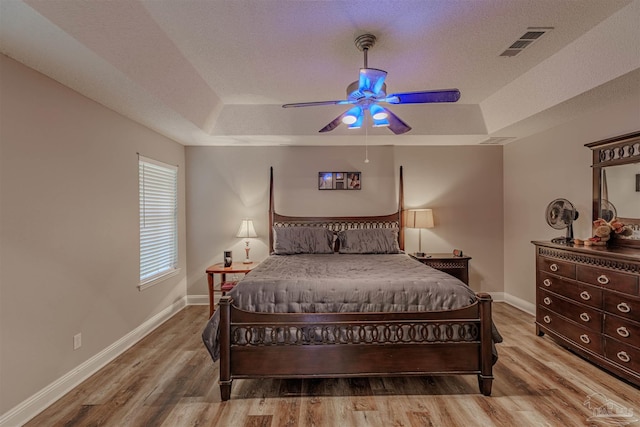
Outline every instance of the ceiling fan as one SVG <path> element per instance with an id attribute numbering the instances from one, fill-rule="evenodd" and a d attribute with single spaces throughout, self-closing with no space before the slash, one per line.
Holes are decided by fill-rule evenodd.
<path id="1" fill-rule="evenodd" d="M 361 127 L 366 116 L 370 116 L 374 127 L 388 127 L 394 134 L 402 134 L 412 130 L 410 126 L 388 109 L 380 105 L 381 103 L 396 104 L 409 104 L 455 102 L 459 100 L 460 94 L 459 89 L 453 89 L 387 94 L 385 80 L 387 72 L 383 70 L 368 67 L 367 56 L 368 50 L 376 43 L 376 37 L 371 34 L 362 34 L 355 39 L 355 44 L 364 54 L 364 68 L 360 69 L 359 80 L 352 83 L 347 87 L 347 99 L 341 100 L 309 102 L 284 104 L 283 108 L 329 105 L 354 105 L 319 131 L 324 132 L 332 131 L 341 123 L 347 124 L 349 129 L 356 129 Z"/>

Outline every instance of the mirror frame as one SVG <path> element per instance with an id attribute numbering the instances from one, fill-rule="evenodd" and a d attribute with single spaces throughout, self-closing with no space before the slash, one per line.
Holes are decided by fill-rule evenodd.
<path id="1" fill-rule="evenodd" d="M 636 163 L 640 163 L 640 131 L 630 133 L 584 145 L 592 150 L 593 195 L 592 218 L 592 222 L 600 217 L 601 196 L 601 185 L 602 169 L 607 167 L 612 166 Z M 640 240 L 617 238 L 614 234 L 610 242 L 614 246 L 631 247 L 640 249 Z M 640 228 L 640 218 L 619 218 L 620 221 L 627 225 L 633 225 Z M 596 229 L 592 227 L 592 233 Z"/>

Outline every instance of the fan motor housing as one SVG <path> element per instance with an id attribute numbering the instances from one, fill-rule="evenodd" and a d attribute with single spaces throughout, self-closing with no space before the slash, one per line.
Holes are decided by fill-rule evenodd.
<path id="1" fill-rule="evenodd" d="M 386 83 L 383 84 L 382 88 L 378 94 L 373 94 L 373 93 L 369 96 L 365 93 L 360 92 L 359 87 L 359 81 L 355 81 L 348 85 L 346 90 L 347 98 L 353 100 L 358 101 L 364 98 L 382 97 L 386 96 Z"/>

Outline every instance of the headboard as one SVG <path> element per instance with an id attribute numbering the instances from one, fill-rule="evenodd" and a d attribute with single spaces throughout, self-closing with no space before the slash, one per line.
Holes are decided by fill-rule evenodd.
<path id="1" fill-rule="evenodd" d="M 387 215 L 369 216 L 343 216 L 321 217 L 297 217 L 281 215 L 275 212 L 274 205 L 273 167 L 270 168 L 270 179 L 269 220 L 269 249 L 273 250 L 273 226 L 289 227 L 304 226 L 315 226 L 327 228 L 335 233 L 342 230 L 349 229 L 390 228 L 399 228 L 398 238 L 399 248 L 404 251 L 403 204 L 403 169 L 400 165 L 399 176 L 399 184 L 398 211 Z"/>

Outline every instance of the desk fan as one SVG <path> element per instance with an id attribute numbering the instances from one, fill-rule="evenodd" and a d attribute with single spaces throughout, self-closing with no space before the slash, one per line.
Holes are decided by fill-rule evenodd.
<path id="1" fill-rule="evenodd" d="M 546 221 L 552 228 L 561 230 L 566 228 L 566 236 L 552 239 L 552 243 L 568 244 L 573 242 L 573 223 L 578 217 L 578 212 L 569 200 L 562 198 L 554 199 L 547 207 L 546 212 Z"/>

